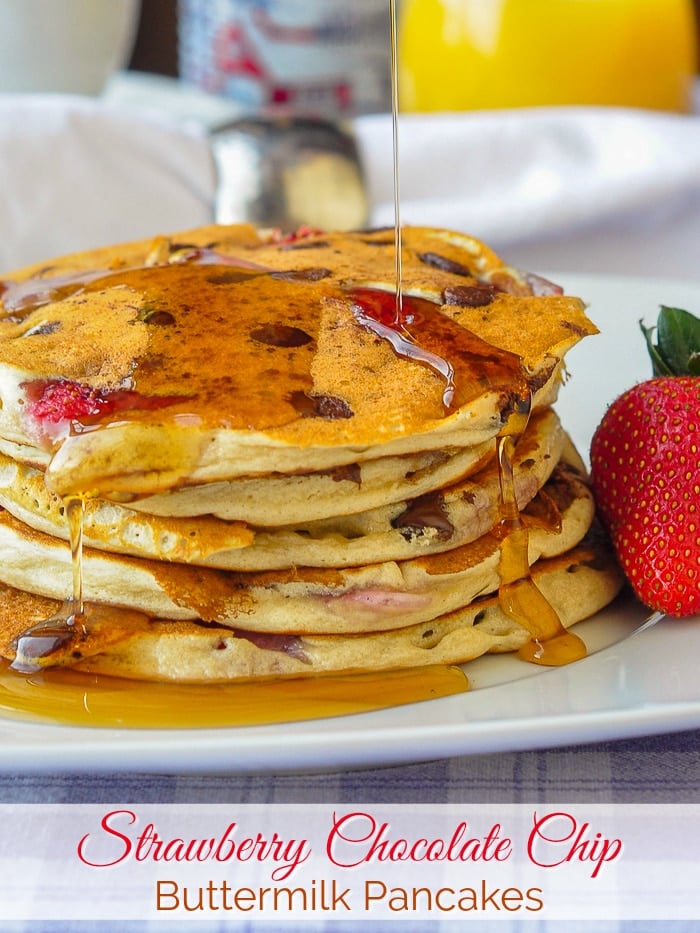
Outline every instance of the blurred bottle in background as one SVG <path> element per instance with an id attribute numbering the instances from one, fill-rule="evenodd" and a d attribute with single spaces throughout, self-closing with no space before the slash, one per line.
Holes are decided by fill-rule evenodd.
<path id="1" fill-rule="evenodd" d="M 402 0 L 399 31 L 399 68 L 400 106 L 403 111 L 463 110 L 546 105 L 613 105 L 682 112 L 691 110 L 693 80 L 697 70 L 697 31 L 693 0 Z"/>
<path id="2" fill-rule="evenodd" d="M 178 0 L 179 77 L 204 90 L 231 98 L 249 112 L 283 111 L 299 115 L 333 118 L 389 110 L 391 97 L 390 56 L 390 29 L 387 0 L 218 0 Z"/>

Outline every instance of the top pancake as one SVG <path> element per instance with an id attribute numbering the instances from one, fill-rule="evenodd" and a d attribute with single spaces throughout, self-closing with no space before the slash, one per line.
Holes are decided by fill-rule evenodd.
<path id="1" fill-rule="evenodd" d="M 0 286 L 0 437 L 24 460 L 47 466 L 47 482 L 56 493 L 122 498 L 244 476 L 326 469 L 416 451 L 477 446 L 498 434 L 518 398 L 533 392 L 535 405 L 549 404 L 557 394 L 561 358 L 583 336 L 595 332 L 579 300 L 556 294 L 534 295 L 527 280 L 505 267 L 491 251 L 471 238 L 439 229 L 407 228 L 403 231 L 403 305 L 400 322 L 395 320 L 393 236 L 390 232 L 326 234 L 278 243 L 246 226 L 204 228 L 162 239 L 83 253 L 6 276 Z"/>

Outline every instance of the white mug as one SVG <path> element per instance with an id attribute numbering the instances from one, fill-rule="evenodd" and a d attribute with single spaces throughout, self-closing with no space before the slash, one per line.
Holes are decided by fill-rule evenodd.
<path id="1" fill-rule="evenodd" d="M 140 0 L 0 0 L 0 92 L 53 92 L 95 95 L 100 93 L 109 77 L 128 63 L 134 45 L 140 10 Z"/>

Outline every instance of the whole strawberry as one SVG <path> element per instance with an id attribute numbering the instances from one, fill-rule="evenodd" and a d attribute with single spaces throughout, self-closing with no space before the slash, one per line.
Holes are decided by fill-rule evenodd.
<path id="1" fill-rule="evenodd" d="M 653 364 L 654 377 L 629 389 L 609 407 L 593 437 L 591 449 L 591 476 L 599 514 L 610 534 L 622 568 L 640 600 L 652 608 L 674 616 L 688 616 L 700 611 L 700 320 L 682 309 L 662 307 L 656 328 L 642 328 Z"/>

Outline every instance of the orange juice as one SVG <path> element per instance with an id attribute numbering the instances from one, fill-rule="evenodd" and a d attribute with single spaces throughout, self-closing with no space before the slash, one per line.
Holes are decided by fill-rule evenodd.
<path id="1" fill-rule="evenodd" d="M 683 112 L 691 108 L 691 85 L 696 69 L 696 30 L 692 0 L 402 0 L 398 55 L 400 108 L 404 111 L 460 110 L 547 105 L 614 105 Z"/>

